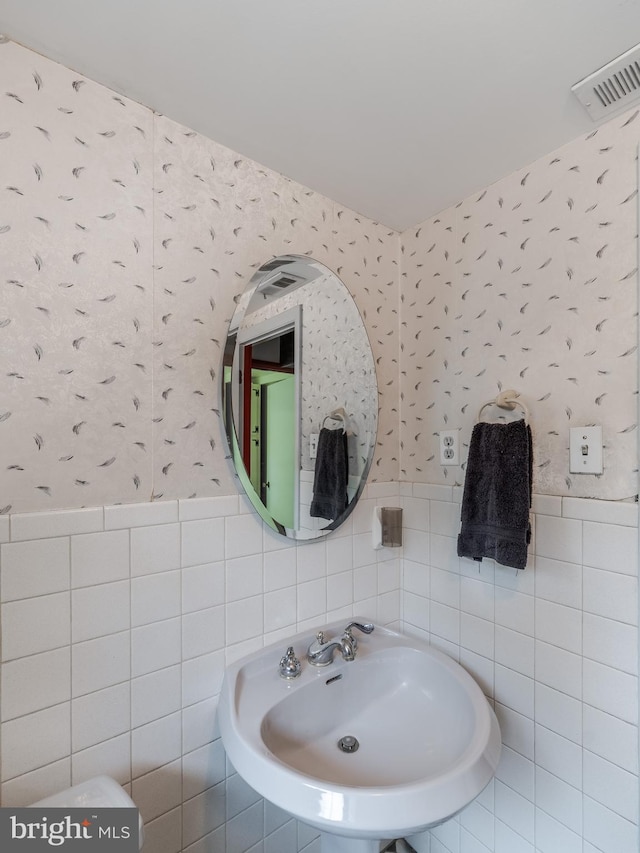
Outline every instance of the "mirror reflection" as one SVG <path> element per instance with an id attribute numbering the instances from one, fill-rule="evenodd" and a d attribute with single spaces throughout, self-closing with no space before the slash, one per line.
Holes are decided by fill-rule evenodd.
<path id="1" fill-rule="evenodd" d="M 295 539 L 314 539 L 336 528 L 349 516 L 364 486 L 374 452 L 377 422 L 377 388 L 374 362 L 363 321 L 347 288 L 333 272 L 315 260 L 287 254 L 262 265 L 240 298 L 230 325 L 223 362 L 223 412 L 231 459 L 248 497 L 264 519 L 281 534 Z"/>

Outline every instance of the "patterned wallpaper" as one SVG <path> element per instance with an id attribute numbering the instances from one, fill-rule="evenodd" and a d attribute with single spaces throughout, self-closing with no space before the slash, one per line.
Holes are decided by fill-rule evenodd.
<path id="1" fill-rule="evenodd" d="M 2 259 L 0 314 L 0 513 L 233 493 L 236 489 L 226 458 L 218 414 L 218 377 L 227 327 L 236 299 L 257 267 L 276 254 L 295 253 L 315 257 L 339 275 L 353 295 L 366 323 L 376 362 L 381 411 L 373 479 L 388 480 L 398 477 L 398 243 L 397 234 L 75 73 L 13 43 L 0 43 L 0 78 L 3 82 L 0 116 L 0 252 Z"/>
<path id="2" fill-rule="evenodd" d="M 621 500 L 637 494 L 637 197 L 636 152 L 640 131 L 640 116 L 636 110 L 615 119 L 402 235 L 401 334 L 402 453 L 401 479 L 450 484 L 463 482 L 464 467 L 440 467 L 437 437 L 439 429 L 461 429 L 462 460 L 480 407 L 502 390 L 516 388 L 530 411 L 534 442 L 534 490 L 538 493 Z M 568 458 L 569 427 L 603 424 L 604 473 L 598 476 L 569 474 Z"/>
<path id="3" fill-rule="evenodd" d="M 3 261 L 0 282 L 0 513 L 231 493 L 236 488 L 227 463 L 217 410 L 221 350 L 235 301 L 256 268 L 275 255 L 294 253 L 315 257 L 339 275 L 354 296 L 372 344 L 379 389 L 378 447 L 370 478 L 462 483 L 465 468 L 442 468 L 437 460 L 437 432 L 444 427 L 461 429 L 463 459 L 478 408 L 501 389 L 515 387 L 531 410 L 535 444 L 535 491 L 622 500 L 637 493 L 636 476 L 636 275 L 636 148 L 640 118 L 629 112 L 402 235 L 375 223 L 10 41 L 0 45 L 0 174 L 0 251 Z M 568 427 L 603 424 L 605 473 L 601 476 L 568 474 Z"/>

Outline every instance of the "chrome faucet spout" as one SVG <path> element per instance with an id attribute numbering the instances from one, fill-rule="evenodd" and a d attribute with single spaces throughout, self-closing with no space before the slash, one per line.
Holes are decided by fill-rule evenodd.
<path id="1" fill-rule="evenodd" d="M 353 661 L 355 658 L 355 649 L 354 638 L 345 633 L 339 641 L 326 641 L 324 634 L 321 630 L 317 635 L 315 639 L 310 645 L 307 652 L 307 659 L 310 664 L 314 666 L 326 666 L 332 663 L 334 658 L 334 654 L 338 649 L 345 661 Z"/>

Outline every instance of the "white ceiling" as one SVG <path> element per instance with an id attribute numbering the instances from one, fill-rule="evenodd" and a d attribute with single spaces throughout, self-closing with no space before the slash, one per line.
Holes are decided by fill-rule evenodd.
<path id="1" fill-rule="evenodd" d="M 640 0 L 180 0 L 0 0 L 0 31 L 7 36 L 240 152 L 386 225 L 402 231 L 594 127 L 570 89 L 571 85 L 640 42 Z"/>

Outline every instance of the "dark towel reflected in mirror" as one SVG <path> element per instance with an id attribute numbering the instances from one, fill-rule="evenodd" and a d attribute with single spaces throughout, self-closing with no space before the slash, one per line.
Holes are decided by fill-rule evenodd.
<path id="1" fill-rule="evenodd" d="M 333 520 L 338 519 L 346 510 L 348 502 L 347 490 L 348 472 L 348 455 L 347 436 L 345 428 L 329 429 L 325 427 L 320 430 L 314 478 L 313 495 L 310 511 L 310 516 Z"/>

